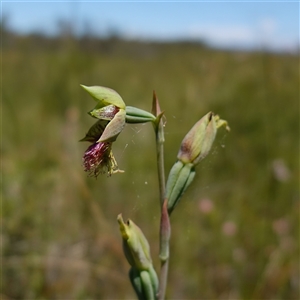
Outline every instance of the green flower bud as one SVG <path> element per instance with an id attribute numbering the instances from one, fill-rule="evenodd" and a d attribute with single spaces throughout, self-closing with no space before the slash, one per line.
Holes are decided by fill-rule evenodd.
<path id="1" fill-rule="evenodd" d="M 222 126 L 225 126 L 228 131 L 230 130 L 225 120 L 221 120 L 218 115 L 214 115 L 211 111 L 197 122 L 187 134 L 183 140 L 177 158 L 184 163 L 191 163 L 196 166 L 204 157 L 206 157 L 210 150 L 216 135 L 217 129 Z"/>
<path id="2" fill-rule="evenodd" d="M 211 111 L 196 123 L 183 139 L 177 158 L 179 159 L 173 166 L 169 175 L 166 186 L 166 197 L 168 200 L 168 209 L 169 215 L 173 211 L 179 200 L 193 180 L 195 175 L 195 166 L 208 154 L 210 150 L 216 135 L 217 129 L 222 126 L 226 126 L 226 130 L 230 130 L 225 120 L 221 120 L 218 115 L 214 115 Z"/>
<path id="3" fill-rule="evenodd" d="M 128 219 L 126 223 L 124 222 L 121 213 L 117 218 L 120 227 L 120 231 L 122 236 L 123 242 L 123 247 L 124 253 L 128 261 L 131 266 L 138 270 L 148 270 L 152 266 L 152 262 L 150 254 L 150 247 L 148 242 L 141 230 L 132 220 Z"/>
<path id="4" fill-rule="evenodd" d="M 152 300 L 156 299 L 156 295 L 158 290 L 158 278 L 156 273 L 153 267 L 151 258 L 150 253 L 150 247 L 144 235 L 141 230 L 133 221 L 129 220 L 125 223 L 123 220 L 121 213 L 117 218 L 119 224 L 123 242 L 123 247 L 124 253 L 131 267 L 129 274 L 130 279 L 135 291 L 137 295 L 139 300 Z"/>

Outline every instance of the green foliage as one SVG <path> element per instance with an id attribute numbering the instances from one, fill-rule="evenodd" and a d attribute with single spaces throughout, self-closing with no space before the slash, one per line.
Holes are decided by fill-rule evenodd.
<path id="1" fill-rule="evenodd" d="M 229 135 L 220 131 L 210 154 L 197 168 L 197 174 L 190 188 L 183 196 L 172 219 L 171 257 L 167 296 L 171 299 L 299 299 L 299 91 L 298 56 L 285 54 L 234 52 L 217 51 L 194 44 L 147 44 L 119 41 L 98 41 L 43 40 L 45 47 L 35 43 L 33 38 L 15 38 L 9 42 L 4 40 L 2 54 L 2 195 L 2 295 L 15 299 L 133 299 L 134 292 L 128 283 L 128 265 L 122 252 L 116 217 L 121 212 L 141 226 L 151 246 L 153 258 L 158 257 L 157 230 L 159 222 L 156 159 L 153 154 L 154 134 L 150 124 L 128 124 L 114 145 L 114 153 L 124 174 L 117 174 L 110 178 L 101 175 L 96 179 L 88 178 L 81 165 L 81 158 L 88 144 L 78 143 L 93 121 L 83 113 L 90 110 L 90 97 L 80 88 L 79 83 L 107 86 L 119 91 L 126 104 L 150 111 L 153 88 L 156 92 L 167 119 L 165 131 L 165 157 L 167 174 L 175 161 L 180 143 L 195 121 L 209 111 L 217 113 L 228 121 L 232 130 Z"/>

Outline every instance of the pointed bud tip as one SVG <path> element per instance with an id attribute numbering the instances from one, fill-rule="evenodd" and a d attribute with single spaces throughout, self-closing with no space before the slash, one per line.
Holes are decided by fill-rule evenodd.
<path id="1" fill-rule="evenodd" d="M 222 119 L 220 119 L 219 115 L 215 115 L 214 117 L 216 124 L 216 128 L 219 129 L 220 127 L 224 127 L 225 125 L 225 129 L 229 132 L 230 132 L 230 128 L 227 121 Z"/>
<path id="2" fill-rule="evenodd" d="M 117 217 L 118 224 L 119 223 L 124 223 L 122 215 L 122 213 L 120 213 Z"/>
<path id="3" fill-rule="evenodd" d="M 152 109 L 152 114 L 157 117 L 157 116 L 161 114 L 161 110 L 158 98 L 157 97 L 155 90 L 153 90 L 153 94 Z"/>

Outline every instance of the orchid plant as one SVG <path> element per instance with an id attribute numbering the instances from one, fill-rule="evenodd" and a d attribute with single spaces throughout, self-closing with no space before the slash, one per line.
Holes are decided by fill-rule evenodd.
<path id="1" fill-rule="evenodd" d="M 171 169 L 167 180 L 165 180 L 164 155 L 164 114 L 161 110 L 157 96 L 153 92 L 152 111 L 148 112 L 135 107 L 126 106 L 121 96 L 115 91 L 109 88 L 100 86 L 93 86 L 89 87 L 81 85 L 96 101 L 96 106 L 88 113 L 97 120 L 82 140 L 92 143 L 85 152 L 83 158 L 84 170 L 91 176 L 96 177 L 100 174 L 105 173 L 109 176 L 116 173 L 122 173 L 117 164 L 112 151 L 112 145 L 127 123 L 141 123 L 152 122 L 155 134 L 159 188 L 159 204 L 161 208 L 160 229 L 160 248 L 159 257 L 161 264 L 160 274 L 159 278 L 152 264 L 149 243 L 140 228 L 131 220 L 124 221 L 120 213 L 117 218 L 123 243 L 123 250 L 126 258 L 131 267 L 129 273 L 129 278 L 139 300 L 165 299 L 169 260 L 169 243 L 171 235 L 171 229 L 170 216 L 181 198 L 195 177 L 196 167 L 208 154 L 216 137 L 217 130 L 223 126 L 229 131 L 229 127 L 226 121 L 221 119 L 211 111 L 201 118 L 184 137 L 180 146 L 176 161 Z"/>

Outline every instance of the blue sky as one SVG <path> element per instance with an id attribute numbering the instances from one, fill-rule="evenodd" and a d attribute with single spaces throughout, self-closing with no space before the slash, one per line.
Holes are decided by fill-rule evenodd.
<path id="1" fill-rule="evenodd" d="M 170 40 L 179 39 L 186 39 L 203 40 L 210 44 L 218 47 L 235 48 L 254 48 L 267 47 L 271 49 L 293 51 L 298 50 L 299 38 L 299 1 L 293 1 L 164 1 L 12 1 L 1 1 L 2 16 L 6 16 L 9 27 L 21 33 L 36 32 L 44 32 L 50 34 L 58 33 L 58 20 L 72 21 L 76 32 L 80 33 L 88 28 L 93 34 L 104 35 L 113 30 L 117 31 L 127 38 Z"/>

